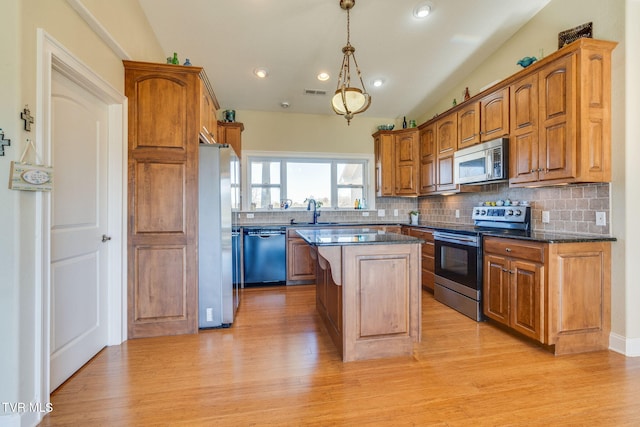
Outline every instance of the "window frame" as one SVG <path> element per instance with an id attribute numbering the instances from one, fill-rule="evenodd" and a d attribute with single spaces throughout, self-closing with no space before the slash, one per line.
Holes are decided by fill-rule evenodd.
<path id="1" fill-rule="evenodd" d="M 283 199 L 287 198 L 287 182 L 286 171 L 288 162 L 317 163 L 330 163 L 331 171 L 331 198 L 333 206 L 323 206 L 322 209 L 327 210 L 342 211 L 353 210 L 353 207 L 338 207 L 338 188 L 353 188 L 353 185 L 339 185 L 337 181 L 337 163 L 361 163 L 363 167 L 363 191 L 367 204 L 366 210 L 375 209 L 375 197 L 372 178 L 373 177 L 374 159 L 372 154 L 330 153 L 293 152 L 289 153 L 262 151 L 243 151 L 242 162 L 242 170 L 243 175 L 241 185 L 243 196 L 242 211 L 269 211 L 268 207 L 251 209 L 252 198 L 251 161 L 278 161 L 280 165 L 280 185 L 269 184 L 268 187 L 279 187 Z M 306 210 L 303 208 L 291 208 L 287 210 L 297 211 Z M 274 206 L 273 211 L 281 209 Z"/>

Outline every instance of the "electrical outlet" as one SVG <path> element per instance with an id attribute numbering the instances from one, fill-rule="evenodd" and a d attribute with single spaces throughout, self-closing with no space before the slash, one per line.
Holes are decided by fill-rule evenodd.
<path id="1" fill-rule="evenodd" d="M 542 211 L 542 223 L 549 223 L 550 221 L 550 212 L 548 211 Z"/>
<path id="2" fill-rule="evenodd" d="M 247 213 L 246 216 L 247 219 L 251 219 L 254 218 L 254 214 L 252 213 Z"/>
<path id="3" fill-rule="evenodd" d="M 457 209 L 455 211 L 455 218 L 460 218 L 460 211 L 461 210 Z"/>
<path id="4" fill-rule="evenodd" d="M 378 209 L 377 213 L 378 217 L 384 217 L 385 215 L 385 210 L 383 209 Z"/>
<path id="5" fill-rule="evenodd" d="M 362 216 L 364 217 L 368 217 L 369 216 L 369 212 L 362 212 Z"/>
<path id="6" fill-rule="evenodd" d="M 398 209 L 394 209 L 393 213 L 394 217 L 396 217 L 400 214 L 399 213 Z"/>
<path id="7" fill-rule="evenodd" d="M 606 213 L 604 212 L 596 212 L 596 225 L 599 226 L 606 226 Z"/>
<path id="8" fill-rule="evenodd" d="M 213 321 L 213 313 L 212 308 L 206 308 L 206 321 L 209 322 Z"/>

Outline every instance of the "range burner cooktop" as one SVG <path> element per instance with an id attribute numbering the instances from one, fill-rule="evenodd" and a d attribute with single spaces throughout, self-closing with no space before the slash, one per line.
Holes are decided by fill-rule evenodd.
<path id="1" fill-rule="evenodd" d="M 524 230 L 529 230 L 531 212 L 529 206 L 504 206 L 500 207 L 476 207 L 473 209 L 472 218 L 476 227 L 497 228 Z"/>

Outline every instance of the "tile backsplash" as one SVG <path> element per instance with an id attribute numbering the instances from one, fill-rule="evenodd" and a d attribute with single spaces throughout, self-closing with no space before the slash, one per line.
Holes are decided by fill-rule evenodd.
<path id="1" fill-rule="evenodd" d="M 485 201 L 494 201 L 508 198 L 512 200 L 528 201 L 532 208 L 532 226 L 533 230 L 610 235 L 610 183 L 568 185 L 536 188 L 509 188 L 507 183 L 483 185 L 479 192 L 463 193 L 447 196 L 433 196 L 416 198 L 396 197 L 376 198 L 376 210 L 347 210 L 335 211 L 324 208 L 320 210 L 319 222 L 372 223 L 409 223 L 409 211 L 417 209 L 420 213 L 420 223 L 432 222 L 472 224 L 471 215 L 474 207 Z M 299 223 L 312 221 L 312 214 L 308 211 L 274 209 L 266 211 L 241 212 L 240 225 L 265 224 L 289 224 L 292 219 Z M 597 226 L 595 220 L 596 212 L 604 212 L 607 220 L 605 226 Z M 549 211 L 549 223 L 542 223 L 542 211 Z M 253 218 L 247 218 L 247 214 L 253 214 Z M 398 210 L 398 215 L 394 216 L 394 210 Z M 378 216 L 383 210 L 385 216 Z M 456 219 L 456 209 L 460 215 Z"/>
<path id="2" fill-rule="evenodd" d="M 509 198 L 511 200 L 528 201 L 532 209 L 532 229 L 539 231 L 551 231 L 610 235 L 610 183 L 569 185 L 534 188 L 509 188 L 508 183 L 484 185 L 482 191 L 473 193 L 461 193 L 449 196 L 424 197 L 419 199 L 418 208 L 421 214 L 421 221 L 445 222 L 450 223 L 472 224 L 471 216 L 473 207 L 478 206 L 483 202 Z M 606 226 L 598 226 L 595 221 L 596 212 L 604 212 L 607 220 Z M 542 223 L 542 211 L 549 211 L 549 223 Z M 454 213 L 459 209 L 459 219 Z"/>

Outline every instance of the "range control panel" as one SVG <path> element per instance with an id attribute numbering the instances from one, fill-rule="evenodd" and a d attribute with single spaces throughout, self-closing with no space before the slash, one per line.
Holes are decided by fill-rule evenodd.
<path id="1" fill-rule="evenodd" d="M 489 207 L 484 206 L 473 208 L 472 219 L 476 221 L 487 221 L 506 222 L 523 223 L 529 219 L 528 210 L 530 207 L 526 206 L 515 206 Z"/>

